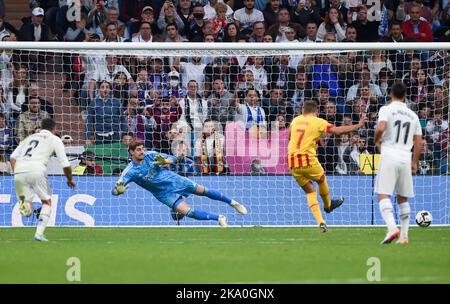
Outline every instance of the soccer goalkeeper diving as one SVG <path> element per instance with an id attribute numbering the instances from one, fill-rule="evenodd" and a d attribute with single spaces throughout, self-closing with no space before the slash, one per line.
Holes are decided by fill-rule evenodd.
<path id="1" fill-rule="evenodd" d="M 167 169 L 172 164 L 176 162 L 176 158 L 169 155 L 152 151 L 145 151 L 143 144 L 138 141 L 133 141 L 129 146 L 129 150 L 132 160 L 124 171 L 113 189 L 112 194 L 116 196 L 123 194 L 128 188 L 128 184 L 133 182 L 152 193 L 159 201 L 181 215 L 200 220 L 216 220 L 221 227 L 227 227 L 227 220 L 225 216 L 221 214 L 216 214 L 199 210 L 195 210 L 184 201 L 185 198 L 192 194 L 200 196 L 205 196 L 211 199 L 224 202 L 234 208 L 239 213 L 243 215 L 247 214 L 247 210 L 245 206 L 219 192 L 197 184 L 191 180 Z"/>

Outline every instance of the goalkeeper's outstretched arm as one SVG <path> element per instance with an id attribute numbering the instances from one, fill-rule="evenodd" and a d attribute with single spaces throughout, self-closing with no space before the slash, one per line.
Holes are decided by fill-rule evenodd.
<path id="1" fill-rule="evenodd" d="M 114 188 L 112 191 L 112 195 L 117 196 L 121 195 L 122 194 L 127 190 L 129 186 L 126 186 L 123 180 L 119 179 L 118 183 L 117 181 Z"/>

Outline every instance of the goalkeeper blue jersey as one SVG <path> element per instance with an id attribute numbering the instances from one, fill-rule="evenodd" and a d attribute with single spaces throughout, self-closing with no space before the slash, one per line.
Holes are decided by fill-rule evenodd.
<path id="1" fill-rule="evenodd" d="M 161 155 L 167 158 L 172 158 L 176 163 L 176 158 L 170 155 L 153 151 L 146 151 L 143 162 L 139 165 L 133 161 L 131 161 L 120 177 L 119 181 L 123 181 L 125 185 L 133 182 L 150 192 L 160 201 L 171 208 L 180 197 L 186 197 L 196 192 L 197 184 L 187 178 L 181 176 L 174 172 L 153 163 L 157 155 Z"/>

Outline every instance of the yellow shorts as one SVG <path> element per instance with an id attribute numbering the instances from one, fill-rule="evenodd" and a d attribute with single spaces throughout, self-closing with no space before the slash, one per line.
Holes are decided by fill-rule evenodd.
<path id="1" fill-rule="evenodd" d="M 318 181 L 324 174 L 324 170 L 322 166 L 318 162 L 309 166 L 301 167 L 295 167 L 290 169 L 292 175 L 295 179 L 301 188 L 307 184 L 312 180 L 313 181 Z"/>

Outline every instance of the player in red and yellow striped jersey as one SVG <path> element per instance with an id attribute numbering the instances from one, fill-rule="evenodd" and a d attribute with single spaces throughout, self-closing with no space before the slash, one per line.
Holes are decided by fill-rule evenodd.
<path id="1" fill-rule="evenodd" d="M 312 100 L 306 100 L 303 106 L 302 114 L 294 119 L 290 126 L 290 140 L 288 150 L 288 165 L 293 176 L 299 185 L 306 193 L 308 204 L 320 228 L 321 232 L 327 232 L 327 227 L 320 210 L 315 189 L 312 181 L 317 182 L 320 196 L 322 197 L 325 212 L 329 213 L 343 203 L 344 199 L 342 198 L 335 200 L 330 199 L 329 189 L 324 171 L 317 158 L 316 151 L 318 141 L 324 132 L 339 135 L 346 133 L 350 133 L 364 126 L 367 121 L 367 115 L 362 113 L 359 123 L 354 125 L 337 127 L 329 123 L 325 120 L 317 117 L 318 113 L 318 108 L 316 102 Z"/>

